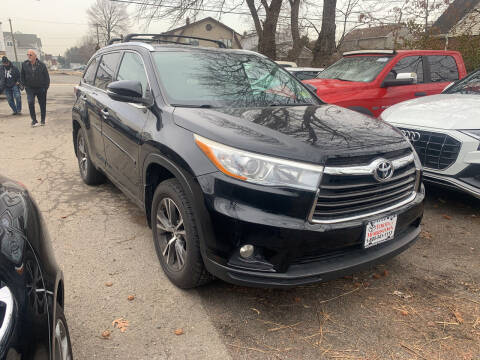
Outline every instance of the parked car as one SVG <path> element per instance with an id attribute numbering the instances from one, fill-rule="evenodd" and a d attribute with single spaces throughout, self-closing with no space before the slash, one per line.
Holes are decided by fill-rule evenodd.
<path id="1" fill-rule="evenodd" d="M 387 123 L 341 107 L 324 104 L 296 78 L 263 55 L 241 50 L 194 47 L 182 45 L 140 43 L 133 34 L 120 43 L 104 47 L 93 56 L 76 91 L 77 96 L 73 109 L 73 140 L 82 179 L 88 185 L 101 183 L 105 175 L 139 206 L 143 208 L 153 232 L 153 239 L 159 260 L 168 278 L 179 287 L 190 288 L 207 282 L 212 275 L 232 283 L 259 286 L 289 286 L 323 281 L 350 273 L 397 254 L 412 244 L 420 232 L 424 195 L 421 183 L 421 166 L 410 144 L 400 132 Z"/>
<path id="2" fill-rule="evenodd" d="M 305 83 L 310 84 L 316 88 L 317 94 L 323 101 L 377 117 L 387 108 L 399 102 L 423 96 L 438 94 L 451 82 L 462 78 L 467 74 L 461 54 L 455 51 L 405 50 L 364 50 L 344 53 L 342 58 L 319 74 L 317 79 L 306 80 Z"/>
<path id="3" fill-rule="evenodd" d="M 288 67 L 287 70 L 288 71 L 297 77 L 298 79 L 303 80 L 313 79 L 317 77 L 320 72 L 324 70 L 324 68 L 299 67 Z"/>
<path id="4" fill-rule="evenodd" d="M 393 106 L 382 113 L 381 118 L 386 121 L 398 127 L 410 141 L 417 152 L 424 167 L 424 177 L 425 181 L 466 192 L 480 199 L 480 69 L 463 79 L 456 82 L 450 86 L 441 94 L 408 101 Z"/>
<path id="5" fill-rule="evenodd" d="M 64 314 L 64 284 L 63 275 L 54 259 L 49 236 L 42 217 L 35 202 L 23 186 L 0 175 L 0 359 L 51 360 L 65 360 L 72 359 L 72 352 L 67 323 Z"/>

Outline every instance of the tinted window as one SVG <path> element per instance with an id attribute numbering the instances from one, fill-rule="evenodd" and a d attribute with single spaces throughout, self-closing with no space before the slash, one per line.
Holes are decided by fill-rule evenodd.
<path id="1" fill-rule="evenodd" d="M 393 67 L 389 74 L 394 76 L 394 79 L 400 73 L 417 73 L 417 83 L 424 83 L 423 65 L 422 56 L 410 56 L 402 59 Z"/>
<path id="2" fill-rule="evenodd" d="M 188 52 L 174 51 L 170 52 L 157 52 L 152 55 L 164 89 L 170 103 L 186 106 L 239 107 L 259 107 L 283 105 L 313 104 L 317 103 L 304 86 L 290 74 L 269 60 L 253 54 L 241 54 L 222 52 L 204 52 L 200 51 Z"/>
<path id="3" fill-rule="evenodd" d="M 142 85 L 143 96 L 145 97 L 148 87 L 148 83 L 142 59 L 137 53 L 126 52 L 123 57 L 122 62 L 118 71 L 117 80 L 134 80 L 139 81 Z"/>
<path id="4" fill-rule="evenodd" d="M 98 58 L 94 58 L 89 65 L 84 74 L 83 78 L 84 82 L 93 85 L 94 83 L 95 74 L 96 70 L 98 61 Z"/>
<path id="5" fill-rule="evenodd" d="M 452 56 L 436 56 L 428 56 L 428 60 L 430 65 L 431 81 L 434 82 L 448 82 L 455 81 L 459 79 L 458 71 L 456 63 Z"/>
<path id="6" fill-rule="evenodd" d="M 95 86 L 101 89 L 106 90 L 107 85 L 112 82 L 113 76 L 116 68 L 120 59 L 120 53 L 113 53 L 107 54 L 102 56 L 98 69 L 95 81 Z"/>
<path id="7" fill-rule="evenodd" d="M 369 82 L 373 81 L 391 59 L 393 57 L 383 56 L 354 56 L 352 57 L 344 57 L 320 73 L 317 77 L 325 79 L 336 79 L 345 81 L 364 82 Z"/>
<path id="8" fill-rule="evenodd" d="M 471 94 L 480 95 L 480 70 L 469 75 L 465 78 L 459 81 L 455 84 L 448 88 L 444 93 L 453 94 Z"/>

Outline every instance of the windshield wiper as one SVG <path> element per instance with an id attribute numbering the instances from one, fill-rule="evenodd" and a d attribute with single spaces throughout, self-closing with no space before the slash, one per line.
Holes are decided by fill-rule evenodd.
<path id="1" fill-rule="evenodd" d="M 192 104 L 171 104 L 172 106 L 177 107 L 194 108 L 213 108 L 213 106 L 209 104 L 196 105 Z"/>

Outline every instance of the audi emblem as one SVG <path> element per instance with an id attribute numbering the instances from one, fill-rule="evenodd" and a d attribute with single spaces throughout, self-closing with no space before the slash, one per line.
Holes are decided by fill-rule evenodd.
<path id="1" fill-rule="evenodd" d="M 380 159 L 375 169 L 373 174 L 375 179 L 380 182 L 385 181 L 389 179 L 393 176 L 394 169 L 393 168 L 393 164 L 389 161 L 384 159 Z"/>
<path id="2" fill-rule="evenodd" d="M 416 142 L 421 139 L 421 135 L 419 132 L 410 130 L 401 130 L 401 131 L 406 138 L 412 142 Z"/>

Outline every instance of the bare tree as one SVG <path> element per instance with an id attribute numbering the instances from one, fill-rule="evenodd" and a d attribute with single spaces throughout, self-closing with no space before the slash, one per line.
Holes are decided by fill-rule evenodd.
<path id="1" fill-rule="evenodd" d="M 301 37 L 299 23 L 299 17 L 300 7 L 302 0 L 289 0 L 290 8 L 290 26 L 293 43 L 292 49 L 289 52 L 287 56 L 288 60 L 292 61 L 297 62 L 298 59 L 304 47 L 308 42 L 308 36 Z"/>
<path id="2" fill-rule="evenodd" d="M 330 63 L 330 59 L 334 53 L 336 48 L 335 38 L 336 28 L 336 6 L 337 0 L 324 0 L 323 5 L 323 10 L 321 31 L 318 33 L 318 37 L 315 43 L 313 51 L 313 56 L 312 66 L 324 67 Z"/>
<path id="3" fill-rule="evenodd" d="M 258 51 L 272 59 L 276 59 L 276 46 L 275 37 L 279 17 L 282 6 L 282 0 L 270 0 L 270 4 L 267 0 L 261 0 L 258 6 L 255 4 L 255 0 L 246 0 L 249 9 L 254 22 L 255 27 L 258 38 Z M 262 21 L 259 16 L 259 11 L 261 10 L 265 11 L 265 19 Z"/>
<path id="4" fill-rule="evenodd" d="M 129 16 L 125 4 L 114 2 L 107 0 L 97 0 L 87 11 L 89 23 L 97 38 L 97 44 L 105 45 L 111 38 L 120 36 L 124 33 L 128 32 L 129 24 Z"/>

